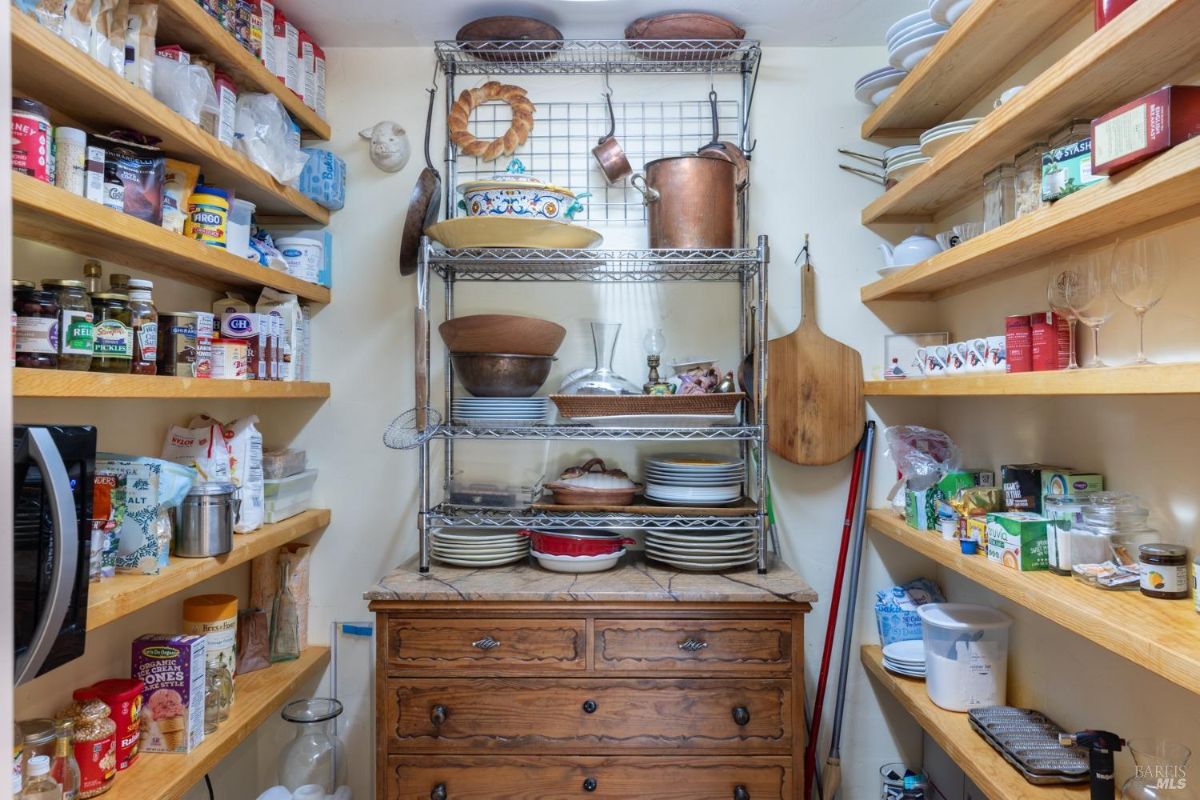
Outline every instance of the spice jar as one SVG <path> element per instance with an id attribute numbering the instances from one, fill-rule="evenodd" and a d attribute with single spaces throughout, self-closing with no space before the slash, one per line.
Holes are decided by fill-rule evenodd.
<path id="1" fill-rule="evenodd" d="M 48 279 L 43 281 L 44 288 L 55 293 L 59 309 L 58 328 L 58 368 L 64 370 L 89 371 L 93 357 L 94 334 L 92 304 L 84 281 L 61 279 Z"/>
<path id="2" fill-rule="evenodd" d="M 1156 599 L 1186 599 L 1188 595 L 1188 571 L 1187 550 L 1185 546 L 1163 543 L 1142 544 L 1138 549 L 1141 568 L 1141 579 L 1140 586 L 1142 594 Z"/>
<path id="3" fill-rule="evenodd" d="M 1013 166 L 1005 164 L 995 168 L 984 177 L 984 231 L 991 230 L 1015 219 L 1015 170 Z"/>
<path id="4" fill-rule="evenodd" d="M 59 127 L 54 130 L 55 156 L 55 185 L 81 197 L 86 195 L 86 158 L 87 134 L 78 128 Z"/>
<path id="5" fill-rule="evenodd" d="M 110 718 L 111 708 L 98 698 L 70 704 L 59 717 L 73 719 L 75 726 L 75 754 L 80 770 L 80 799 L 94 797 L 109 791 L 112 785 L 116 774 L 116 735 L 117 725 Z"/>
<path id="6" fill-rule="evenodd" d="M 84 282 L 88 293 L 93 294 L 102 291 L 102 266 L 100 262 L 95 260 L 87 260 L 84 264 L 82 270 L 84 277 Z"/>
<path id="7" fill-rule="evenodd" d="M 134 348 L 131 369 L 132 374 L 153 375 L 157 373 L 157 335 L 158 316 L 152 297 L 153 282 L 142 279 L 129 279 L 128 284 Z"/>
<path id="8" fill-rule="evenodd" d="M 91 371 L 100 372 L 126 374 L 130 373 L 133 354 L 133 338 L 132 319 L 128 295 L 120 293 L 109 292 L 92 294 L 95 345 Z"/>
<path id="9" fill-rule="evenodd" d="M 15 344 L 16 354 L 16 366 L 33 368 L 52 369 L 58 367 L 58 337 L 57 332 L 59 309 L 54 292 L 38 289 L 33 282 L 13 280 L 13 309 L 16 314 Z"/>
<path id="10" fill-rule="evenodd" d="M 11 157 L 13 170 L 45 182 L 51 182 L 50 141 L 50 125 L 48 108 L 44 104 L 28 98 L 14 97 L 12 101 L 11 126 Z"/>
<path id="11" fill-rule="evenodd" d="M 1033 145 L 1018 155 L 1015 162 L 1015 216 L 1019 218 L 1041 208 L 1042 204 L 1042 157 L 1048 145 L 1045 141 Z"/>

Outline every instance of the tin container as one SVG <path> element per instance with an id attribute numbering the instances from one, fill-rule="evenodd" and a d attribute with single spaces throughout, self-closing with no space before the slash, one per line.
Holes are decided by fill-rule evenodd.
<path id="1" fill-rule="evenodd" d="M 196 372 L 198 352 L 197 325 L 197 314 L 193 312 L 171 312 L 158 314 L 158 345 L 157 350 L 158 374 L 180 377 L 198 377 Z"/>
<path id="2" fill-rule="evenodd" d="M 234 484 L 219 482 L 201 482 L 193 486 L 179 508 L 179 524 L 175 540 L 174 554 L 179 557 L 198 558 L 217 556 L 231 551 L 236 514 L 238 493 Z"/>
<path id="3" fill-rule="evenodd" d="M 50 132 L 49 111 L 45 105 L 32 99 L 17 97 L 12 99 L 11 128 L 11 154 L 13 170 L 32 177 L 43 182 L 50 182 Z"/>

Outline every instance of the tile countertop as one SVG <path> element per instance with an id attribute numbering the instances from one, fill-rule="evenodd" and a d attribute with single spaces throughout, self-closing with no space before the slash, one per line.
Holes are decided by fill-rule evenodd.
<path id="1" fill-rule="evenodd" d="M 778 558 L 774 559 L 767 575 L 759 575 L 754 567 L 737 571 L 718 573 L 681 572 L 646 560 L 636 551 L 624 557 L 618 567 L 604 572 L 577 575 L 550 572 L 530 562 L 520 562 L 502 567 L 473 569 L 447 566 L 434 561 L 428 574 L 419 573 L 415 557 L 383 577 L 375 587 L 363 594 L 366 599 L 380 601 L 471 601 L 726 602 L 809 603 L 817 600 L 816 592 Z"/>

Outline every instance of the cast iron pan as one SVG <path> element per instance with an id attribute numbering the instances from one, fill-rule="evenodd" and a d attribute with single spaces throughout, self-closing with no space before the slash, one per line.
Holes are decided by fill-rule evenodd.
<path id="1" fill-rule="evenodd" d="M 418 266 L 418 254 L 421 238 L 425 229 L 437 220 L 441 198 L 441 175 L 434 167 L 430 155 L 431 127 L 436 91 L 429 88 L 429 103 L 424 144 L 424 151 L 426 166 L 420 174 L 412 192 L 403 230 L 400 255 L 400 271 L 402 276 L 414 274 Z"/>

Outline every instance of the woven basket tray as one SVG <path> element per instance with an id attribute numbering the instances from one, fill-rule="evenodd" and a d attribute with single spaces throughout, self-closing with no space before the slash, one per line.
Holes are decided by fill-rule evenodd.
<path id="1" fill-rule="evenodd" d="M 693 395 L 632 395 L 614 396 L 592 395 L 550 395 L 562 417 L 586 417 L 653 414 L 706 415 L 732 415 L 745 394 L 740 392 Z"/>

